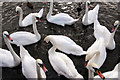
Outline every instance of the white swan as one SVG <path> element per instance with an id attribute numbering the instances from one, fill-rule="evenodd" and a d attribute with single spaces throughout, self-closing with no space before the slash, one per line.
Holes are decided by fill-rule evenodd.
<path id="1" fill-rule="evenodd" d="M 99 37 L 103 37 L 104 39 L 106 48 L 111 50 L 115 49 L 115 43 L 114 39 L 115 31 L 116 33 L 118 26 L 119 28 L 120 22 L 117 20 L 116 22 L 115 20 L 114 27 L 112 30 L 114 32 L 110 33 L 109 31 L 105 26 L 99 25 L 101 24 L 97 21 L 99 20 L 95 20 L 94 25 L 94 35 L 97 40 Z"/>
<path id="2" fill-rule="evenodd" d="M 16 9 L 17 14 L 19 17 L 19 26 L 21 27 L 25 27 L 29 25 L 33 24 L 32 19 L 32 15 L 37 15 L 37 17 L 41 18 L 43 14 L 43 8 L 37 13 L 32 13 L 28 14 L 23 20 L 23 9 L 22 11 L 21 7 L 17 6 Z"/>
<path id="3" fill-rule="evenodd" d="M 37 16 L 36 18 L 36 15 L 32 15 L 33 27 L 34 34 L 30 33 L 31 32 L 21 31 L 12 33 L 10 36 L 11 37 L 13 41 L 9 41 L 13 44 L 16 44 L 17 46 L 24 45 L 29 45 L 37 42 L 41 39 L 41 35 L 38 33 L 35 20 L 36 20 Z"/>
<path id="4" fill-rule="evenodd" d="M 63 26 L 67 25 L 71 25 L 77 21 L 80 19 L 73 19 L 72 17 L 65 13 L 60 13 L 53 16 L 52 15 L 53 4 L 53 0 L 50 0 L 50 8 L 48 13 L 46 17 L 48 22 L 52 23 Z"/>
<path id="5" fill-rule="evenodd" d="M 98 3 L 97 5 L 94 9 L 89 11 L 90 5 L 90 1 L 87 1 L 86 4 L 86 11 L 82 19 L 82 23 L 85 25 L 89 25 L 95 22 L 93 21 L 98 17 L 99 5 Z"/>
<path id="6" fill-rule="evenodd" d="M 22 63 L 22 72 L 25 77 L 29 79 L 31 78 L 31 79 L 35 78 L 33 79 L 38 80 L 38 78 L 46 78 L 46 74 L 45 73 L 47 70 L 43 64 L 42 60 L 40 59 L 35 60 L 32 56 L 30 56 L 29 52 L 22 46 L 20 46 L 20 55 Z"/>
<path id="7" fill-rule="evenodd" d="M 106 77 L 104 78 L 117 78 L 119 80 L 120 78 L 119 79 L 120 67 L 119 68 L 120 64 L 119 62 L 112 71 L 109 71 L 102 74 Z M 100 78 L 98 75 L 93 78 Z"/>
<path id="8" fill-rule="evenodd" d="M 8 39 L 9 37 L 9 35 L 7 31 L 4 31 L 3 34 L 4 40 L 7 46 L 10 51 L 3 49 L 0 48 L 0 67 L 14 67 L 19 65 L 20 63 L 20 59 L 18 55 L 16 54 L 11 45 Z"/>
<path id="9" fill-rule="evenodd" d="M 72 54 L 78 56 L 85 55 L 86 53 L 86 51 L 83 51 L 82 47 L 81 47 L 74 42 L 73 40 L 66 36 L 60 35 L 49 35 L 43 40 L 47 40 L 45 41 L 48 42 L 50 41 L 55 47 L 56 45 L 56 48 L 68 54 Z"/>
<path id="10" fill-rule="evenodd" d="M 63 75 L 67 78 L 73 78 L 71 79 L 76 78 L 83 78 L 82 75 L 79 74 L 76 69 L 71 59 L 64 54 L 59 52 L 55 52 L 56 48 L 54 45 L 53 47 L 49 49 L 48 54 L 49 60 L 53 68 L 58 74 L 59 75 Z"/>
<path id="11" fill-rule="evenodd" d="M 88 48 L 86 58 L 85 57 L 86 64 L 85 65 L 86 67 L 89 71 L 89 78 L 93 78 L 94 76 L 94 72 L 96 72 L 100 77 L 104 79 L 104 77 L 100 71 L 99 69 L 103 64 L 106 58 L 106 54 L 107 56 L 106 51 L 106 50 L 104 42 L 104 39 L 102 38 L 100 38 L 96 40 L 90 48 Z"/>

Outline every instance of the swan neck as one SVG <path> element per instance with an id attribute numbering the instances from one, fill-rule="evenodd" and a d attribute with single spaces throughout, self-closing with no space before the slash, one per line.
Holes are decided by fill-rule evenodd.
<path id="1" fill-rule="evenodd" d="M 88 5 L 86 1 L 86 14 L 88 14 Z"/>
<path id="2" fill-rule="evenodd" d="M 54 47 L 53 45 L 51 49 L 50 47 L 49 54 L 51 53 L 54 54 L 56 49 L 55 45 Z"/>
<path id="3" fill-rule="evenodd" d="M 6 44 L 12 55 L 14 59 L 14 60 L 16 63 L 21 62 L 18 60 L 20 60 L 19 56 L 16 54 L 11 45 L 7 38 L 4 37 L 4 40 Z"/>
<path id="4" fill-rule="evenodd" d="M 53 0 L 50 0 L 50 6 L 49 11 L 47 15 L 47 18 L 51 17 L 52 13 L 53 5 Z"/>
<path id="5" fill-rule="evenodd" d="M 32 19 L 33 23 L 33 29 L 35 36 L 36 34 L 37 39 L 40 39 L 41 36 L 40 35 L 38 32 L 36 23 L 36 19 L 34 18 Z"/>
<path id="6" fill-rule="evenodd" d="M 113 38 L 119 26 L 118 24 L 114 31 L 111 35 L 112 39 Z"/>
<path id="7" fill-rule="evenodd" d="M 40 67 L 36 61 L 36 65 L 37 73 L 38 80 L 40 80 L 42 78 L 41 73 Z"/>
<path id="8" fill-rule="evenodd" d="M 90 70 L 88 70 L 89 72 L 89 79 L 93 78 L 94 76 L 94 72 Z"/>
<path id="9" fill-rule="evenodd" d="M 23 14 L 22 8 L 19 12 L 20 16 L 19 17 L 19 25 L 22 26 Z"/>

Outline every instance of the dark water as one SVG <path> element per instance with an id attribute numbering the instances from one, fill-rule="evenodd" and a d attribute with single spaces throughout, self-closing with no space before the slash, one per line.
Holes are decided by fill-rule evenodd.
<path id="1" fill-rule="evenodd" d="M 15 7 L 19 5 L 19 6 L 22 5 L 21 7 L 22 7 L 24 14 L 24 16 L 32 12 L 38 12 L 42 7 L 44 8 L 44 12 L 43 16 L 41 20 L 42 22 L 37 23 L 39 33 L 40 33 L 42 37 L 40 41 L 39 42 L 25 47 L 29 52 L 31 56 L 32 56 L 36 59 L 38 58 L 42 59 L 44 63 L 48 70 L 47 74 L 46 72 L 47 78 L 55 78 L 62 79 L 65 77 L 61 76 L 59 78 L 56 72 L 55 72 L 50 64 L 49 59 L 48 61 L 48 56 L 47 52 L 51 46 L 51 44 L 48 44 L 46 47 L 43 40 L 47 35 L 54 34 L 59 34 L 67 36 L 71 38 L 72 39 L 85 50 L 86 50 L 92 45 L 95 40 L 94 36 L 93 35 L 93 25 L 87 26 L 83 26 L 81 22 L 81 20 L 84 14 L 85 10 L 83 10 L 80 12 L 80 16 L 78 16 L 77 9 L 79 3 L 73 3 L 69 5 L 64 3 L 54 3 L 53 15 L 54 14 L 61 12 L 63 12 L 67 13 L 73 17 L 76 18 L 80 17 L 80 20 L 74 24 L 70 26 L 66 26 L 64 27 L 53 24 L 47 22 L 46 17 L 47 14 L 49 9 L 49 3 L 33 3 L 34 9 L 35 10 L 32 10 L 27 7 L 26 8 L 26 3 L 16 3 L 10 2 L 12 3 L 4 3 L 3 6 L 2 21 L 3 19 L 2 25 L 3 31 L 6 30 L 10 33 L 10 34 L 14 32 L 23 30 L 31 32 L 33 32 L 32 27 L 33 26 L 29 26 L 25 28 L 19 28 L 18 22 L 19 18 L 18 19 L 17 14 L 15 11 Z M 100 5 L 99 16 L 99 20 L 102 25 L 104 25 L 111 31 L 113 24 L 115 20 L 119 19 L 120 17 L 118 18 L 118 8 L 117 3 L 99 3 Z M 120 28 L 119 28 L 116 33 L 115 37 L 116 47 L 114 50 L 107 50 L 107 58 L 103 65 L 100 69 L 103 72 L 105 72 L 113 69 L 115 65 L 119 62 L 118 60 L 120 56 L 120 37 L 119 39 L 120 33 Z M 14 78 L 17 80 L 19 80 L 15 78 L 20 78 L 24 79 L 25 78 L 22 73 L 21 69 L 21 65 L 18 66 L 14 68 L 3 68 L 2 72 L 4 80 L 13 80 Z M 68 55 L 73 61 L 79 73 L 86 79 L 88 78 L 87 75 L 88 75 L 87 70 L 84 66 L 84 60 L 85 56 L 77 57 L 78 56 Z M 19 47 L 15 46 L 17 45 L 12 45 L 17 54 L 19 55 Z M 2 47 L 6 49 L 7 49 L 6 44 L 5 46 L 4 40 L 2 46 Z M 92 6 L 91 9 L 98 3 L 96 3 L 91 2 Z M 66 7 L 66 9 L 60 9 L 64 7 Z"/>

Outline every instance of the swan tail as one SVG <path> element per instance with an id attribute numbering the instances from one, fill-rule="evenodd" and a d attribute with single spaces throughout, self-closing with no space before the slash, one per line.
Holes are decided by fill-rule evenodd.
<path id="1" fill-rule="evenodd" d="M 99 8 L 99 4 L 97 4 L 97 6 L 92 10 L 96 11 L 96 16 L 98 14 Z"/>
<path id="2" fill-rule="evenodd" d="M 41 18 L 43 14 L 44 9 L 43 8 L 39 11 L 38 16 L 40 18 Z"/>
<path id="3" fill-rule="evenodd" d="M 79 73 L 75 78 L 83 79 L 83 75 L 82 77 Z"/>

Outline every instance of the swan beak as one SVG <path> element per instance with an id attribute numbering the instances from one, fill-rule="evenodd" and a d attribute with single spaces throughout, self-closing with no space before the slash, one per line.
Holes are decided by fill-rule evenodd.
<path id="1" fill-rule="evenodd" d="M 19 16 L 19 12 L 17 10 L 17 16 Z"/>
<path id="2" fill-rule="evenodd" d="M 84 65 L 87 66 L 88 63 L 88 59 L 87 62 L 86 60 Z"/>
<path id="3" fill-rule="evenodd" d="M 8 35 L 7 34 L 7 38 L 11 41 L 13 41 L 11 37 Z"/>
<path id="4" fill-rule="evenodd" d="M 117 25 L 114 25 L 113 29 L 112 27 L 112 32 L 114 32 L 114 31 L 117 27 Z"/>
<path id="5" fill-rule="evenodd" d="M 36 19 L 40 22 L 42 21 L 38 18 L 40 17 L 36 17 Z"/>
<path id="6" fill-rule="evenodd" d="M 88 3 L 88 11 L 90 8 L 90 3 Z"/>
<path id="7" fill-rule="evenodd" d="M 96 73 L 104 80 L 105 79 L 104 75 L 99 71 L 101 70 L 96 70 Z"/>
<path id="8" fill-rule="evenodd" d="M 39 66 L 45 71 L 43 72 L 47 72 L 48 71 L 46 67 L 43 65 L 44 66 Z"/>

